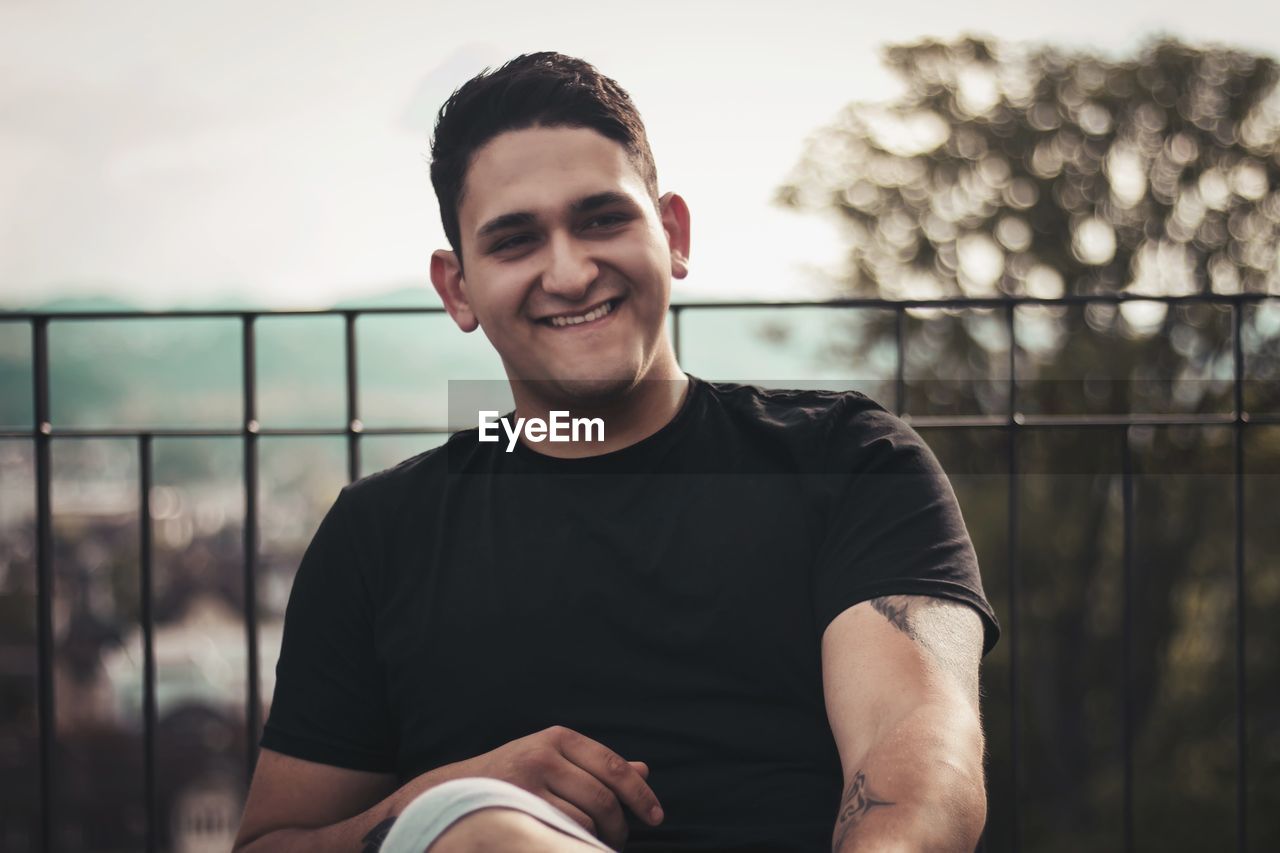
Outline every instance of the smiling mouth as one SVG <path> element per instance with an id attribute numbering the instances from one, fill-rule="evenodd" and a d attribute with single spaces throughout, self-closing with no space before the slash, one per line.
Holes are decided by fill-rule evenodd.
<path id="1" fill-rule="evenodd" d="M 555 328 L 564 328 L 592 323 L 605 318 L 615 310 L 622 300 L 618 297 L 607 301 L 591 310 L 580 314 L 566 314 L 541 319 L 537 322 Z"/>

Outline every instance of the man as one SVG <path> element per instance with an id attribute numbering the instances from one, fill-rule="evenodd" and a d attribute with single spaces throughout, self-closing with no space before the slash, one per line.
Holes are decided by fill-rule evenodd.
<path id="1" fill-rule="evenodd" d="M 679 194 L 661 195 L 642 123 L 627 94 L 585 62 L 551 52 L 522 56 L 465 84 L 442 108 L 433 143 L 432 177 L 451 249 L 432 255 L 431 279 L 453 320 L 465 332 L 482 329 L 502 359 L 516 406 L 504 429 L 519 440 L 482 441 L 481 427 L 457 432 L 446 445 L 344 488 L 305 555 L 290 596 L 274 701 L 235 850 L 392 850 L 712 850 L 973 850 L 986 818 L 977 684 L 980 658 L 999 635 L 954 496 L 932 453 L 904 423 L 861 394 L 761 390 L 700 380 L 679 370 L 666 327 L 671 280 L 688 274 L 691 214 Z M 602 421 L 604 434 L 556 443 L 510 429 L 561 412 Z"/>

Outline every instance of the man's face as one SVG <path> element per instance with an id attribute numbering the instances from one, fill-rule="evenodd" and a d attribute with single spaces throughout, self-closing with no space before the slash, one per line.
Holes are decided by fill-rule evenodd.
<path id="1" fill-rule="evenodd" d="M 688 215 L 682 199 L 670 194 L 662 199 L 662 217 L 655 209 L 644 183 L 621 145 L 589 128 L 539 127 L 503 133 L 477 151 L 467 174 L 459 218 L 465 277 L 437 251 L 431 276 L 458 325 L 466 332 L 481 327 L 501 357 L 511 380 L 534 380 L 542 399 L 604 400 L 628 390 L 643 378 L 680 378 L 667 338 L 666 319 L 672 276 L 684 277 L 688 245 Z"/>

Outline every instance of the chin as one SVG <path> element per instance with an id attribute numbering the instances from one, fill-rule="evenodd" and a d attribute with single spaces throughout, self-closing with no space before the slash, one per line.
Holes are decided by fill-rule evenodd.
<path id="1" fill-rule="evenodd" d="M 637 380 L 634 376 L 560 379 L 553 382 L 557 396 L 578 405 L 597 405 L 610 403 L 626 395 L 635 385 Z"/>

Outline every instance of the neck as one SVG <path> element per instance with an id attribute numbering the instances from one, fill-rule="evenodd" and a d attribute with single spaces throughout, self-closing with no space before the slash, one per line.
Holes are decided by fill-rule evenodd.
<path id="1" fill-rule="evenodd" d="M 532 442 L 522 433 L 520 439 L 528 448 L 544 455 L 562 458 L 577 458 L 600 455 L 622 449 L 644 439 L 658 431 L 672 420 L 680 409 L 689 390 L 690 380 L 673 362 L 671 370 L 656 378 L 652 373 L 622 396 L 606 400 L 568 400 L 553 402 L 531 393 L 518 382 L 512 384 L 517 418 L 551 420 L 551 411 L 568 412 L 567 419 L 599 419 L 604 423 L 603 440 L 553 442 L 549 441 Z"/>

